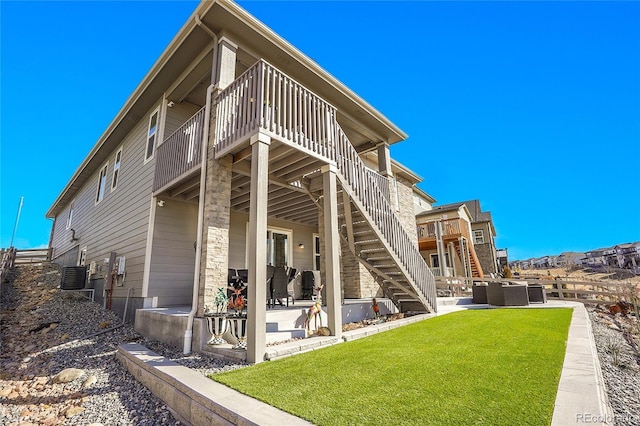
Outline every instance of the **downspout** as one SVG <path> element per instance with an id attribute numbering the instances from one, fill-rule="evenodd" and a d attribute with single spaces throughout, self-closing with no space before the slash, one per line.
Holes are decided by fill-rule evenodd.
<path id="1" fill-rule="evenodd" d="M 218 36 L 205 25 L 197 14 L 194 19 L 197 25 L 210 35 L 214 39 L 213 53 L 212 76 L 212 83 L 207 89 L 201 160 L 200 186 L 199 195 L 199 203 L 196 246 L 193 288 L 192 308 L 188 316 L 187 326 L 185 331 L 183 345 L 183 354 L 189 354 L 192 350 L 193 326 L 198 307 L 200 278 L 200 270 L 202 251 L 202 240 L 204 224 L 204 215 L 206 187 L 205 189 L 207 171 L 210 118 L 211 112 L 212 95 L 217 79 L 218 55 Z"/>

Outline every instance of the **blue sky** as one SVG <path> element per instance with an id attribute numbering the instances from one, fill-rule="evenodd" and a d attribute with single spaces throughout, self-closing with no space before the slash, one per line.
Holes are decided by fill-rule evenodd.
<path id="1" fill-rule="evenodd" d="M 240 4 L 350 87 L 410 135 L 408 139 L 392 147 L 392 156 L 425 178 L 420 187 L 442 203 L 478 198 L 485 210 L 492 211 L 499 247 L 508 247 L 511 260 L 570 251 L 581 251 L 640 239 L 640 187 L 638 183 L 640 151 L 640 2 L 247 2 Z M 0 170 L 1 247 L 9 246 L 21 195 L 25 200 L 14 243 L 19 248 L 47 246 L 52 223 L 43 216 L 128 97 L 197 5 L 192 2 L 1 2 Z"/>

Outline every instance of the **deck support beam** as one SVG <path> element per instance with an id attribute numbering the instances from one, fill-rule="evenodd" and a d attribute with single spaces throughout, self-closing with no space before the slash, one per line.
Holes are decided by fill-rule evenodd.
<path id="1" fill-rule="evenodd" d="M 250 193 L 251 193 L 249 225 L 249 239 L 248 258 L 249 274 L 247 332 L 247 363 L 258 363 L 263 361 L 266 347 L 266 267 L 267 263 L 264 239 L 267 234 L 268 171 L 270 138 L 260 133 L 251 139 L 252 152 Z"/>
<path id="2" fill-rule="evenodd" d="M 393 176 L 391 165 L 391 159 L 389 145 L 388 143 L 381 143 L 377 145 L 378 166 L 379 172 L 382 176 L 388 177 L 388 178 Z"/>
<path id="3" fill-rule="evenodd" d="M 327 299 L 326 303 L 328 312 L 328 327 L 333 335 L 340 338 L 342 334 L 341 280 L 340 282 L 340 240 L 338 224 L 337 191 L 337 186 L 336 169 L 334 165 L 322 166 L 323 179 L 324 229 L 325 251 L 325 263 L 326 273 L 325 284 Z"/>

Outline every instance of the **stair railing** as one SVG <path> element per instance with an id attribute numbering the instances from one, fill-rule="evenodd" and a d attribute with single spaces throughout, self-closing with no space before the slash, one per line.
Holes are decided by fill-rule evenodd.
<path id="1" fill-rule="evenodd" d="M 342 129 L 336 121 L 336 161 L 338 170 L 359 200 L 393 250 L 398 258 L 429 303 L 432 309 L 436 309 L 435 290 L 435 278 L 420 254 L 415 244 L 409 237 L 394 211 L 387 197 L 381 195 L 382 191 L 380 181 L 376 177 L 374 172 L 368 169 Z"/>

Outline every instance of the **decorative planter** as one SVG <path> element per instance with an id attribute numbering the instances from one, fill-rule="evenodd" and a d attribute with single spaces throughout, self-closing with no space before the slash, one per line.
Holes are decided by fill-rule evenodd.
<path id="1" fill-rule="evenodd" d="M 227 314 L 222 313 L 220 314 L 214 314 L 210 316 L 206 316 L 208 330 L 211 334 L 212 338 L 206 343 L 212 345 L 218 345 L 222 344 L 227 343 L 221 336 L 227 331 L 229 322 L 228 321 Z"/>
<path id="2" fill-rule="evenodd" d="M 228 318 L 231 329 L 231 334 L 239 341 L 232 349 L 246 349 L 247 343 L 247 320 L 246 316 L 230 316 Z"/>

